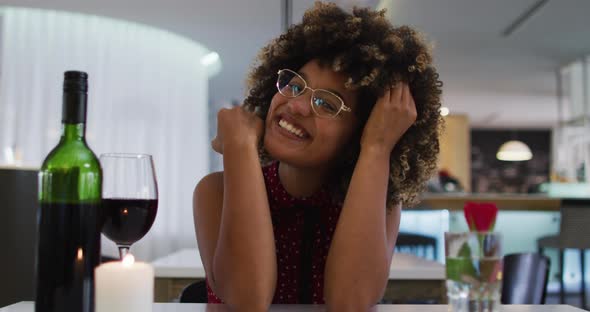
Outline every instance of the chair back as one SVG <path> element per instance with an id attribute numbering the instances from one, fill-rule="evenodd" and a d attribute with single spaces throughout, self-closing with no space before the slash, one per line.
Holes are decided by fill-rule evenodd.
<path id="1" fill-rule="evenodd" d="M 546 256 L 535 253 L 517 253 L 504 256 L 501 303 L 504 304 L 544 304 L 550 265 L 550 260 Z"/>
<path id="2" fill-rule="evenodd" d="M 583 249 L 590 249 L 590 207 L 581 200 L 573 199 L 562 199 L 560 228 L 559 239 L 559 243 L 562 248 Z"/>
<path id="3" fill-rule="evenodd" d="M 436 238 L 429 236 L 415 233 L 399 232 L 396 243 L 395 250 L 401 252 L 407 252 L 414 255 L 425 258 L 429 258 L 437 261 L 437 242 Z M 432 254 L 429 254 L 429 250 L 431 250 Z"/>
<path id="4" fill-rule="evenodd" d="M 207 303 L 208 301 L 206 281 L 205 280 L 201 280 L 188 285 L 181 292 L 179 298 L 179 303 Z"/>

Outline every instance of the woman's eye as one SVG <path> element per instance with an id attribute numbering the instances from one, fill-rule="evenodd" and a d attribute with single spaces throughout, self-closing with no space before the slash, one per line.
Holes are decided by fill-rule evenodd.
<path id="1" fill-rule="evenodd" d="M 313 101 L 315 106 L 326 110 L 330 112 L 334 112 L 336 111 L 336 107 L 328 101 L 324 99 L 319 97 L 315 97 Z"/>
<path id="2" fill-rule="evenodd" d="M 291 83 L 290 85 L 289 83 L 289 87 L 294 94 L 297 94 L 301 92 L 302 88 L 302 87 L 296 84 Z"/>

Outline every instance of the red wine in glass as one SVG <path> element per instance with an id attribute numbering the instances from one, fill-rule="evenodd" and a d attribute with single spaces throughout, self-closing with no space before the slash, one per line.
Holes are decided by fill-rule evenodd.
<path id="1" fill-rule="evenodd" d="M 153 161 L 151 155 L 141 154 L 111 154 L 101 154 L 100 160 L 103 171 L 102 206 L 101 210 L 103 226 L 102 233 L 117 244 L 121 259 L 125 256 L 132 244 L 144 237 L 153 225 L 157 213 L 158 199 L 158 192 Z"/>
<path id="2" fill-rule="evenodd" d="M 150 229 L 155 219 L 157 210 L 158 201 L 154 199 L 104 199 L 102 204 L 103 222 L 102 233 L 117 244 L 129 246 L 142 238 Z"/>

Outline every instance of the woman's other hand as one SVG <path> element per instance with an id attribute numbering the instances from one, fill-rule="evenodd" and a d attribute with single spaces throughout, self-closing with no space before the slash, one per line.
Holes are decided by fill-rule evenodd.
<path id="1" fill-rule="evenodd" d="M 377 101 L 363 130 L 363 134 L 361 138 L 361 147 L 364 149 L 377 149 L 378 151 L 390 154 L 395 145 L 407 130 L 416 121 L 417 115 L 416 106 L 410 91 L 409 87 L 406 83 L 400 82 L 386 91 Z"/>
<path id="2" fill-rule="evenodd" d="M 225 108 L 220 109 L 217 115 L 217 134 L 211 143 L 213 149 L 218 153 L 223 154 L 225 146 L 232 145 L 244 145 L 249 146 L 253 145 L 257 147 L 263 134 L 264 125 L 263 120 L 254 113 L 246 110 L 243 106 L 238 106 L 229 109 Z"/>

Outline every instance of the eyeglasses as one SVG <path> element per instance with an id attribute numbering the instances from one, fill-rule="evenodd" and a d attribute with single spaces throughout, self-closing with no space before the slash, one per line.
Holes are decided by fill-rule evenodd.
<path id="1" fill-rule="evenodd" d="M 332 92 L 322 89 L 313 89 L 307 86 L 306 82 L 300 75 L 293 71 L 288 69 L 282 69 L 278 71 L 278 76 L 276 84 L 279 93 L 284 96 L 290 98 L 294 98 L 304 94 L 307 89 L 311 89 L 312 93 L 310 104 L 312 109 L 317 116 L 324 118 L 335 118 L 339 115 L 341 111 L 349 112 L 352 110 L 345 105 L 343 100 L 337 95 Z"/>

